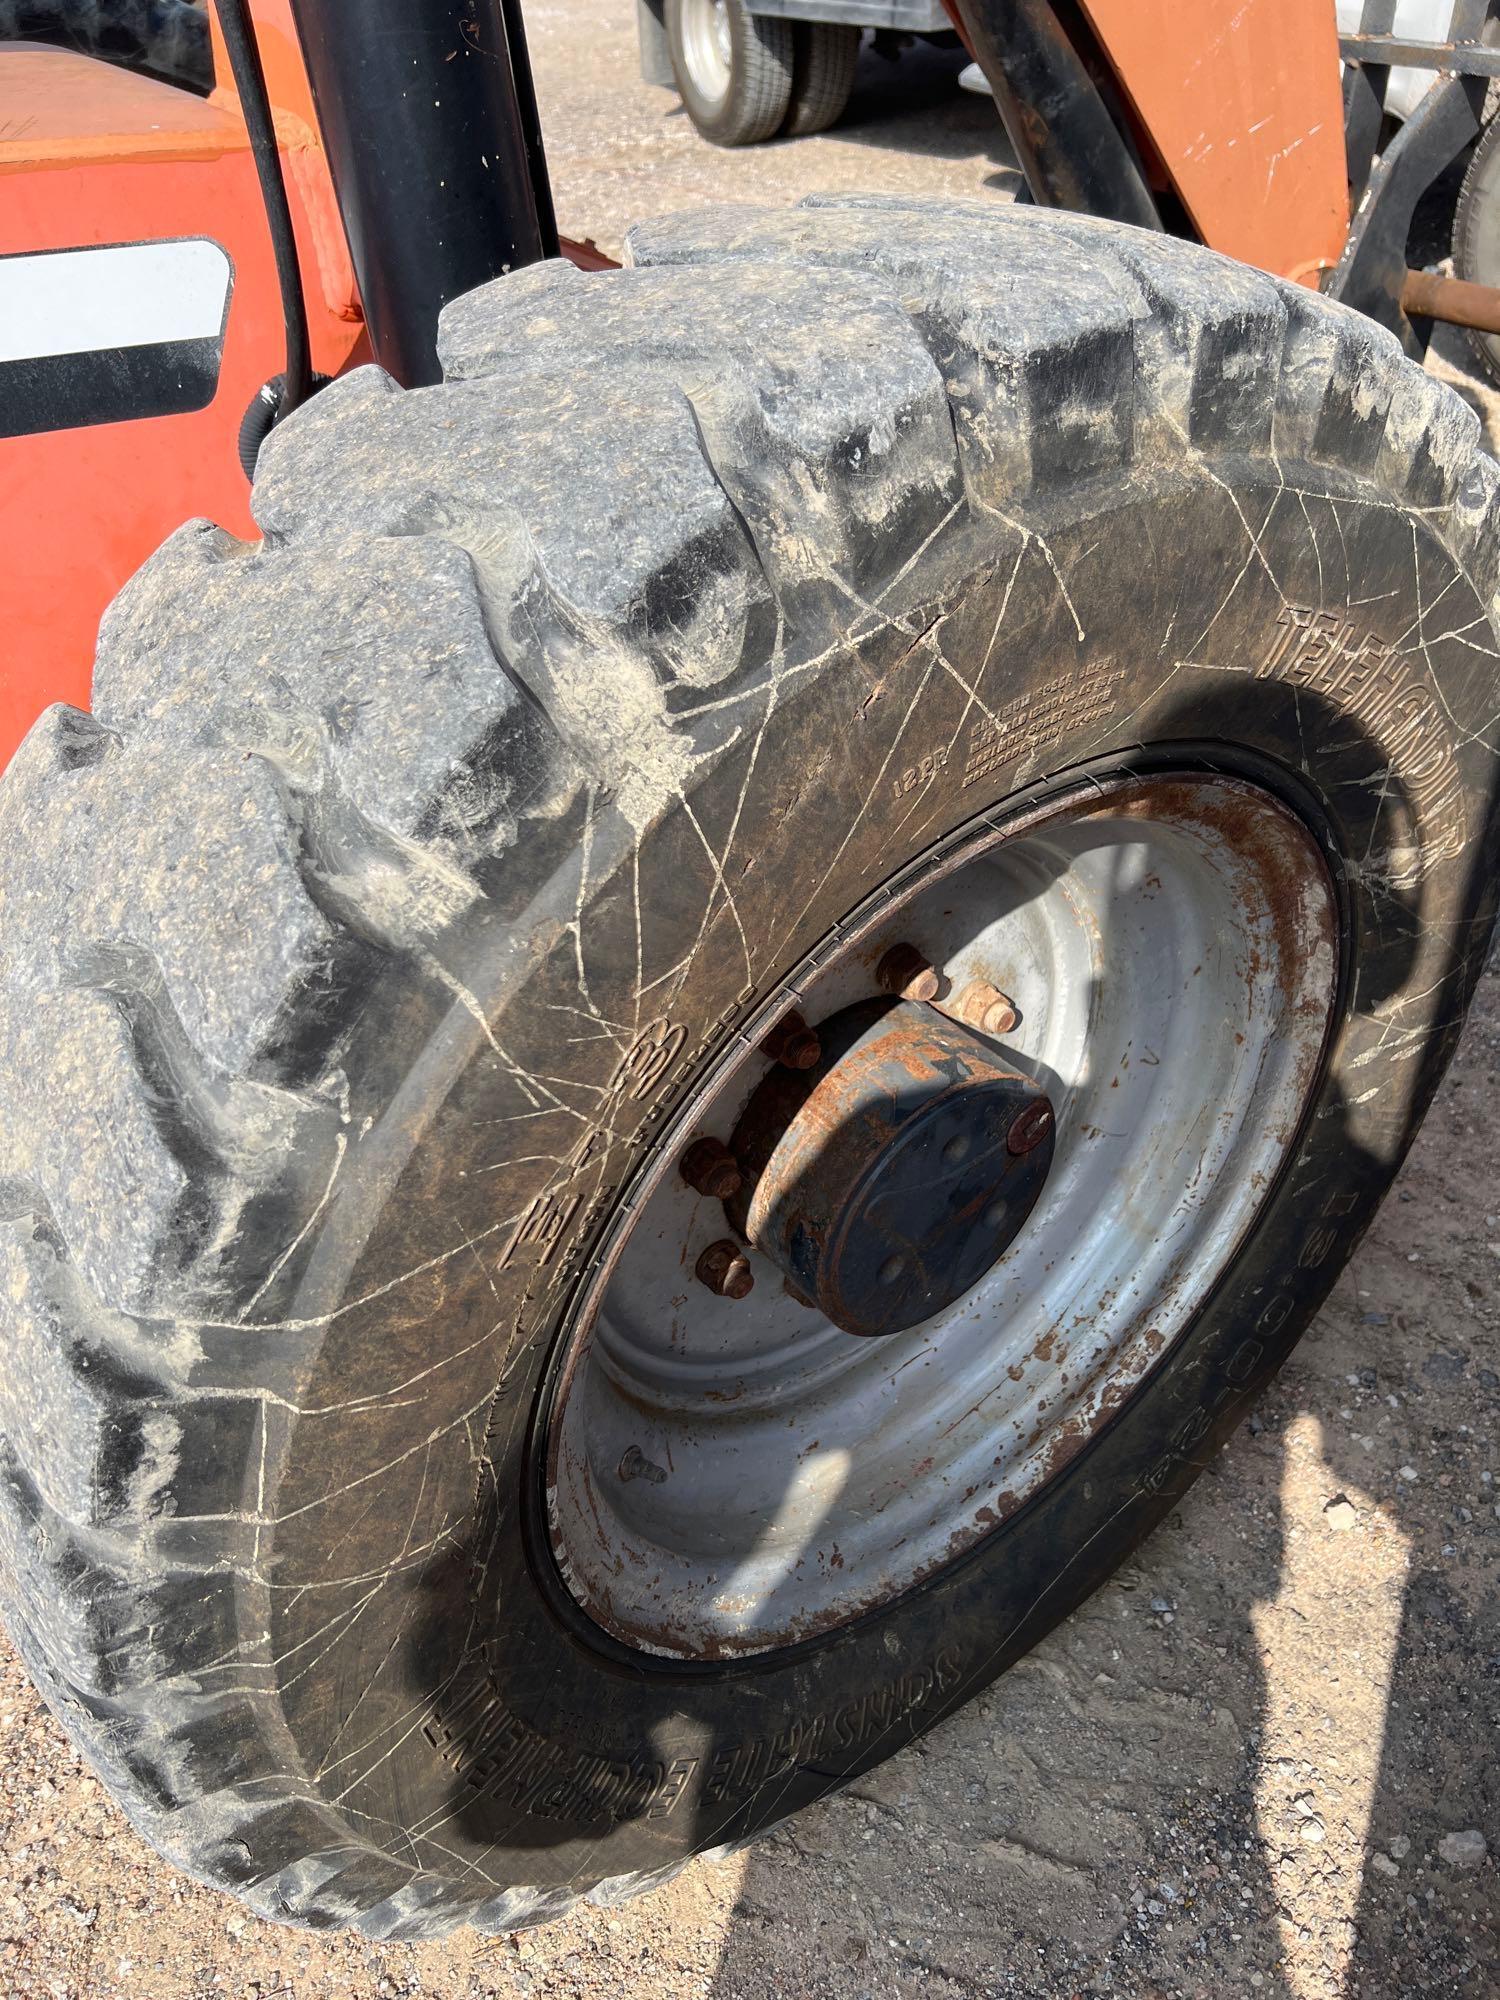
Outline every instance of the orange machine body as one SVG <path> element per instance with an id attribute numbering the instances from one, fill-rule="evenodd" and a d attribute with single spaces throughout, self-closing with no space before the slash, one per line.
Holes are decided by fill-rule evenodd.
<path id="1" fill-rule="evenodd" d="M 1337 263 L 1350 223 L 1337 24 L 1332 0 L 1120 0 L 1083 0 L 1090 24 L 1202 241 L 1230 255 L 1281 275 L 1312 282 Z"/>
<path id="2" fill-rule="evenodd" d="M 8 369 L 22 420 L 0 425 L 0 768 L 42 708 L 58 699 L 86 705 L 99 618 L 117 589 L 181 520 L 206 515 L 247 536 L 255 533 L 235 443 L 247 405 L 284 361 L 284 334 L 269 232 L 237 97 L 221 86 L 207 99 L 61 49 L 0 45 L 0 416 Z M 1349 222 L 1333 0 L 1088 0 L 1084 0 L 1095 34 L 1158 161 L 1203 240 L 1235 256 L 1310 282 L 1337 257 Z M 79 356 L 51 355 L 53 402 L 33 420 L 14 371 L 41 365 L 6 344 L 6 282 L 50 257 L 104 247 L 218 246 L 227 278 L 214 375 L 204 394 L 143 415 L 109 401 L 68 400 Z M 252 7 L 297 230 L 315 368 L 334 375 L 368 355 L 357 292 L 287 0 L 253 0 Z M 97 356 L 113 351 L 123 378 L 144 350 L 112 348 L 106 315 L 92 335 Z M 606 261 L 565 243 L 564 251 L 589 268 Z M 230 75 L 214 21 L 216 76 Z"/>
<path id="3" fill-rule="evenodd" d="M 246 536 L 254 533 L 236 442 L 242 416 L 263 383 L 284 365 L 284 331 L 268 227 L 237 98 L 220 89 L 207 99 L 81 55 L 32 43 L 0 46 L 0 301 L 9 259 L 33 259 L 101 246 L 218 245 L 228 280 L 215 387 L 204 406 L 135 418 L 110 405 L 102 421 L 90 418 L 87 393 L 69 410 L 69 356 L 53 358 L 64 426 L 0 437 L 0 768 L 41 709 L 57 699 L 87 705 L 99 616 L 122 583 L 181 520 L 205 514 Z M 258 0 L 257 24 L 285 162 L 307 298 L 314 366 L 333 375 L 363 355 L 363 325 L 352 271 L 284 0 Z"/>

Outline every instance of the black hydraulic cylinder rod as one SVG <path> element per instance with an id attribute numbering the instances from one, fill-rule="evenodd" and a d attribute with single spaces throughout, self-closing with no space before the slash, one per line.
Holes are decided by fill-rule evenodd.
<path id="1" fill-rule="evenodd" d="M 439 309 L 452 298 L 509 270 L 557 254 L 556 226 L 517 0 L 293 0 L 293 10 L 376 360 L 407 387 L 439 379 L 435 342 Z"/>
<path id="2" fill-rule="evenodd" d="M 1066 0 L 954 0 L 974 54 L 992 88 L 996 105 L 1033 197 L 1038 204 L 1069 209 L 1158 230 L 1164 224 L 1132 150 L 1067 32 L 1065 19 L 1079 11 Z"/>

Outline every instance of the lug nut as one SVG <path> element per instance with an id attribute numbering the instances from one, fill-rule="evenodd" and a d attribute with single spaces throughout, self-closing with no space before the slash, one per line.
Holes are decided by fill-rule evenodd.
<path id="1" fill-rule="evenodd" d="M 990 1036 L 997 1037 L 1008 1033 L 1017 1025 L 1019 1015 L 1012 1001 L 996 987 L 986 981 L 974 980 L 965 985 L 954 1001 L 944 1005 L 942 1011 Z"/>
<path id="2" fill-rule="evenodd" d="M 913 1002 L 930 1002 L 936 998 L 941 983 L 939 974 L 918 948 L 906 941 L 890 948 L 881 959 L 876 970 L 877 983 L 886 992 Z"/>
<path id="3" fill-rule="evenodd" d="M 762 1052 L 775 1061 L 794 1070 L 808 1070 L 820 1060 L 821 1044 L 817 1032 L 811 1028 L 800 1013 L 794 1011 L 783 1017 L 760 1044 Z"/>
<path id="4" fill-rule="evenodd" d="M 1052 1132 L 1054 1124 L 1053 1110 L 1049 1101 L 1043 1098 L 1033 1102 L 1020 1112 L 1009 1128 L 1006 1138 L 1007 1150 L 1014 1155 L 1024 1155 L 1043 1143 Z"/>
<path id="5" fill-rule="evenodd" d="M 698 1139 L 688 1148 L 680 1163 L 680 1172 L 687 1184 L 702 1195 L 723 1201 L 733 1196 L 742 1184 L 741 1170 L 732 1153 L 717 1138 L 706 1136 Z"/>
<path id="6" fill-rule="evenodd" d="M 699 1256 L 695 1268 L 697 1278 L 718 1296 L 740 1301 L 753 1289 L 754 1277 L 747 1259 L 739 1246 L 728 1240 L 719 1240 L 708 1246 Z"/>

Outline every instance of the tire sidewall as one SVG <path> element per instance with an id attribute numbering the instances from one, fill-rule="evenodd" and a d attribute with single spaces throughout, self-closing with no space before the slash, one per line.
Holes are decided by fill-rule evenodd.
<path id="1" fill-rule="evenodd" d="M 810 664 L 783 663 L 715 714 L 684 798 L 638 830 L 607 800 L 585 801 L 581 863 L 555 866 L 507 925 L 475 933 L 459 971 L 473 1006 L 385 999 L 368 1010 L 370 1137 L 287 1315 L 324 1329 L 305 1404 L 331 1414 L 287 1426 L 279 1457 L 272 1655 L 301 1661 L 331 1612 L 299 1594 L 348 1571 L 349 1622 L 282 1691 L 288 1721 L 310 1770 L 337 1762 L 350 1686 L 360 1693 L 360 1774 L 339 1792 L 364 1828 L 442 1826 L 416 1854 L 435 1873 L 473 1864 L 472 1893 L 652 1871 L 779 1818 L 887 1755 L 991 1680 L 1102 1580 L 1184 1491 L 1308 1322 L 1388 1187 L 1441 1073 L 1483 958 L 1496 871 L 1489 811 L 1489 625 L 1451 557 L 1406 515 L 1323 468 L 1222 466 L 1117 494 L 1080 495 L 1072 515 L 1021 531 L 959 527 L 912 578 L 912 610 Z M 1323 838 L 1344 910 L 1343 986 L 1321 1083 L 1287 1167 L 1227 1274 L 1124 1409 L 1039 1494 L 952 1567 L 890 1608 L 790 1653 L 702 1671 L 627 1655 L 587 1627 L 549 1567 L 539 1527 L 538 1405 L 573 1302 L 694 1079 L 752 1027 L 757 1008 L 875 885 L 969 822 L 1047 794 L 1066 774 L 1187 765 L 1248 774 L 1279 789 Z"/>

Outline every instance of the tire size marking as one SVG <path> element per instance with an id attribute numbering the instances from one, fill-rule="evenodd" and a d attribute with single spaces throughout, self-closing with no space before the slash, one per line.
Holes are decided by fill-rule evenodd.
<path id="1" fill-rule="evenodd" d="M 949 747 L 943 745 L 924 755 L 892 780 L 892 795 L 898 801 L 917 789 L 930 783 L 947 764 L 949 759 Z"/>
<path id="2" fill-rule="evenodd" d="M 934 1694 L 944 1695 L 962 1678 L 962 1660 L 953 1648 L 943 1648 L 930 1666 L 907 1674 L 894 1683 L 871 1690 L 828 1713 L 800 1721 L 768 1738 L 719 1746 L 708 1761 L 701 1797 L 711 1805 L 751 1798 L 767 1782 L 800 1765 L 811 1764 L 831 1751 L 855 1750 L 892 1729 L 927 1704 Z"/>
<path id="3" fill-rule="evenodd" d="M 448 1709 L 436 1704 L 422 1727 L 422 1734 L 448 1767 L 477 1795 L 510 1803 L 532 1817 L 588 1825 L 612 1824 L 624 1819 L 666 1817 L 682 1799 L 700 1759 L 688 1757 L 637 1764 L 615 1761 L 548 1737 L 512 1713 L 487 1679 L 473 1681 L 461 1700 Z"/>
<path id="4" fill-rule="evenodd" d="M 974 723 L 969 731 L 961 789 L 970 787 L 1024 755 L 1034 755 L 1074 733 L 1102 723 L 1112 711 L 1126 672 L 1107 660 L 1081 669 L 1071 668 Z"/>
<path id="5" fill-rule="evenodd" d="M 1370 731 L 1416 805 L 1428 865 L 1462 853 L 1467 837 L 1463 779 L 1457 764 L 1447 723 L 1417 661 L 1359 625 L 1341 609 L 1325 611 L 1284 602 L 1277 616 L 1271 643 L 1252 676 L 1309 688 L 1333 699 Z"/>
<path id="6" fill-rule="evenodd" d="M 610 1096 L 628 1093 L 633 1100 L 642 1101 L 652 1095 L 681 1051 L 687 1039 L 687 1029 L 661 1016 L 642 1029 L 618 1065 L 610 1085 Z"/>
<path id="7" fill-rule="evenodd" d="M 614 1760 L 550 1737 L 516 1715 L 503 1700 L 486 1670 L 452 1705 L 434 1704 L 422 1726 L 422 1735 L 450 1769 L 475 1793 L 511 1805 L 532 1817 L 590 1826 L 630 1819 L 659 1820 L 668 1817 L 688 1794 L 693 1776 L 703 1764 L 703 1778 L 692 1794 L 710 1805 L 748 1799 L 769 1781 L 834 1750 L 855 1750 L 890 1730 L 960 1682 L 963 1663 L 954 1648 L 944 1648 L 932 1664 L 765 1738 L 717 1746 L 706 1760 L 696 1756 L 644 1761 Z"/>
<path id="8" fill-rule="evenodd" d="M 521 1249 L 529 1247 L 538 1249 L 537 1265 L 544 1267 L 550 1262 L 581 1200 L 581 1194 L 549 1190 L 529 1203 L 500 1257 L 497 1269 L 507 1269 Z"/>

